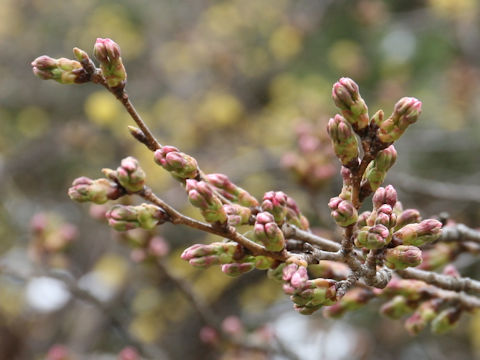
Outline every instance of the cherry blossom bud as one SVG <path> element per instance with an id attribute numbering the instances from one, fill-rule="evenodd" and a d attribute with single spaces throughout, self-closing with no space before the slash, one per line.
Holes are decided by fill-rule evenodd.
<path id="1" fill-rule="evenodd" d="M 239 318 L 236 316 L 227 316 L 222 322 L 221 326 L 223 331 L 228 334 L 234 336 L 242 335 L 242 334 L 245 330 L 243 325 Z"/>
<path id="2" fill-rule="evenodd" d="M 48 56 L 44 55 L 35 59 L 31 64 L 32 65 L 34 74 L 42 79 L 47 80 L 51 79 L 63 84 L 81 83 L 87 81 L 88 77 L 80 62 L 65 58 L 54 59 Z"/>
<path id="3" fill-rule="evenodd" d="M 361 288 L 354 288 L 350 290 L 336 303 L 328 307 L 323 310 L 323 315 L 327 317 L 334 318 L 339 318 L 349 311 L 353 311 L 358 309 L 365 305 L 374 295 L 371 290 Z"/>
<path id="4" fill-rule="evenodd" d="M 384 143 L 390 143 L 397 140 L 404 132 L 409 125 L 417 121 L 418 117 L 421 112 L 422 103 L 415 98 L 404 97 L 397 102 L 394 108 L 394 111 L 390 117 L 382 122 L 381 123 L 377 132 L 378 139 Z"/>
<path id="5" fill-rule="evenodd" d="M 226 212 L 220 199 L 214 194 L 211 186 L 204 181 L 199 181 L 192 179 L 186 179 L 186 188 L 189 200 L 193 206 L 199 208 L 205 220 L 210 223 L 226 223 L 228 219 Z"/>
<path id="6" fill-rule="evenodd" d="M 438 314 L 439 308 L 442 303 L 442 299 L 433 299 L 428 301 L 423 302 L 417 309 L 405 322 L 405 327 L 408 332 L 412 335 L 416 335 L 424 329 L 428 323 L 434 319 Z"/>
<path id="7" fill-rule="evenodd" d="M 283 233 L 276 223 L 275 223 L 273 215 L 267 212 L 262 212 L 257 214 L 255 223 L 254 228 L 255 239 L 259 241 L 264 245 L 267 250 L 272 251 L 281 251 L 285 246 L 285 239 Z"/>
<path id="8" fill-rule="evenodd" d="M 397 218 L 396 224 L 394 229 L 397 230 L 401 229 L 404 226 L 408 224 L 417 223 L 421 221 L 421 216 L 418 210 L 416 209 L 407 209 L 400 213 L 400 214 Z"/>
<path id="9" fill-rule="evenodd" d="M 157 164 L 161 165 L 164 169 L 168 171 L 176 178 L 181 180 L 190 179 L 197 177 L 198 173 L 198 168 L 197 161 L 192 157 L 184 153 L 180 152 L 176 147 L 170 146 L 163 146 L 162 148 L 155 151 L 154 155 L 154 159 Z"/>
<path id="10" fill-rule="evenodd" d="M 432 320 L 431 325 L 431 329 L 432 333 L 437 334 L 443 334 L 454 329 L 457 325 L 459 320 L 462 313 L 462 309 L 455 307 L 451 307 L 442 311 Z"/>
<path id="11" fill-rule="evenodd" d="M 341 199 L 340 197 L 335 197 L 329 200 L 328 205 L 332 211 L 331 215 L 335 221 L 339 226 L 346 227 L 353 224 L 357 221 L 358 217 L 358 212 L 350 201 Z"/>
<path id="12" fill-rule="evenodd" d="M 210 244 L 196 244 L 184 250 L 181 256 L 182 259 L 188 261 L 192 266 L 205 268 L 211 265 L 235 263 L 235 259 L 241 258 L 242 250 L 240 245 L 235 242 L 227 242 L 223 243 L 219 242 L 215 242 Z"/>
<path id="13" fill-rule="evenodd" d="M 390 248 L 385 251 L 385 265 L 392 269 L 400 270 L 404 269 L 408 267 L 415 267 L 421 264 L 422 260 L 422 251 L 415 246 L 404 245 L 400 245 L 393 248 Z"/>
<path id="14" fill-rule="evenodd" d="M 150 255 L 157 258 L 161 258 L 166 256 L 168 254 L 169 250 L 169 245 L 162 236 L 155 236 L 154 237 L 150 239 L 148 246 L 148 251 Z"/>
<path id="15" fill-rule="evenodd" d="M 131 347 L 126 347 L 119 353 L 118 357 L 118 360 L 139 360 L 141 359 L 139 354 L 135 348 Z"/>
<path id="16" fill-rule="evenodd" d="M 286 263 L 282 263 L 277 266 L 277 267 L 269 269 L 267 272 L 267 274 L 268 278 L 275 281 L 279 283 L 283 283 L 283 270 L 287 265 Z"/>
<path id="17" fill-rule="evenodd" d="M 447 264 L 453 260 L 458 254 L 461 250 L 459 243 L 443 243 L 439 242 L 441 243 L 436 243 L 434 247 L 422 251 L 423 263 L 418 267 L 423 270 L 436 270 Z"/>
<path id="18" fill-rule="evenodd" d="M 252 213 L 251 212 L 250 208 L 242 206 L 238 204 L 227 204 L 223 206 L 224 210 L 227 215 L 228 219 L 228 224 L 234 226 L 248 224 Z"/>
<path id="19" fill-rule="evenodd" d="M 116 184 L 106 179 L 99 179 L 93 180 L 87 177 L 82 177 L 75 179 L 68 191 L 68 194 L 71 199 L 78 202 L 92 202 L 96 204 L 103 204 L 109 200 L 114 200 L 120 197 L 123 194 Z"/>
<path id="20" fill-rule="evenodd" d="M 365 211 L 360 214 L 357 221 L 357 226 L 360 228 L 369 225 L 369 226 L 373 226 L 374 223 L 368 223 L 368 220 L 369 218 L 372 214 L 373 213 L 369 211 Z"/>
<path id="21" fill-rule="evenodd" d="M 393 211 L 392 207 L 390 205 L 384 204 L 379 208 L 372 213 L 372 214 L 375 218 L 374 224 L 379 224 L 383 225 L 389 229 L 394 227 L 393 226 L 395 225 L 396 221 L 396 216 Z"/>
<path id="22" fill-rule="evenodd" d="M 206 177 L 209 183 L 215 187 L 219 191 L 222 196 L 231 201 L 239 204 L 246 207 L 254 207 L 258 206 L 258 201 L 251 195 L 245 190 L 239 187 L 232 182 L 230 180 L 227 176 L 223 174 L 216 173 L 214 174 L 208 174 Z"/>
<path id="23" fill-rule="evenodd" d="M 262 205 L 262 211 L 271 213 L 274 217 L 276 223 L 279 224 L 283 223 L 287 214 L 287 195 L 281 191 L 277 192 L 271 191 L 264 194 Z"/>
<path id="24" fill-rule="evenodd" d="M 142 228 L 147 230 L 151 230 L 158 225 L 163 224 L 168 218 L 165 212 L 158 207 L 153 205 L 145 203 L 137 206 L 114 205 L 106 214 L 106 216 L 111 227 L 118 231 L 125 231 L 137 228 Z"/>
<path id="25" fill-rule="evenodd" d="M 253 270 L 254 268 L 255 270 L 255 266 L 253 263 L 249 262 L 244 262 L 246 263 L 234 263 L 226 264 L 222 265 L 221 270 L 224 273 L 230 276 L 235 277 L 243 274 Z"/>
<path id="26" fill-rule="evenodd" d="M 399 295 L 394 297 L 389 301 L 382 305 L 381 310 L 380 308 L 380 313 L 385 316 L 394 319 L 399 319 L 405 315 L 410 313 L 415 310 L 414 304 L 410 304 L 405 297 Z"/>
<path id="27" fill-rule="evenodd" d="M 137 192 L 142 190 L 144 186 L 146 174 L 139 165 L 138 161 L 132 157 L 127 157 L 121 161 L 121 166 L 117 168 L 116 174 L 120 185 L 130 192 Z"/>
<path id="28" fill-rule="evenodd" d="M 390 239 L 389 234 L 389 230 L 383 225 L 378 224 L 372 227 L 367 226 L 362 228 L 356 232 L 355 245 L 358 247 L 363 247 L 369 249 L 379 249 L 385 246 L 389 243 Z"/>
<path id="29" fill-rule="evenodd" d="M 392 145 L 379 152 L 374 160 L 368 166 L 364 174 L 364 177 L 369 184 L 371 189 L 375 192 L 383 182 L 388 170 L 392 167 L 396 160 L 397 153 L 393 145 Z"/>
<path id="30" fill-rule="evenodd" d="M 409 224 L 396 231 L 393 235 L 393 239 L 395 240 L 395 243 L 401 243 L 405 245 L 409 245 L 420 246 L 426 243 L 435 241 L 440 237 L 442 224 L 438 220 L 432 219 L 427 219 L 421 222 L 413 224 Z"/>
<path id="31" fill-rule="evenodd" d="M 327 130 L 332 142 L 334 149 L 336 155 L 344 166 L 349 167 L 353 164 L 357 165 L 359 152 L 357 139 L 351 127 L 348 123 L 342 116 L 337 114 L 335 117 L 330 119 L 327 126 Z"/>
<path id="32" fill-rule="evenodd" d="M 111 88 L 124 87 L 126 82 L 127 76 L 120 54 L 120 47 L 113 40 L 106 38 L 105 39 L 97 38 L 94 48 L 94 55 L 99 62 L 102 72 L 107 84 Z"/>
<path id="33" fill-rule="evenodd" d="M 360 97 L 358 86 L 351 78 L 342 78 L 333 85 L 332 94 L 333 99 L 337 107 L 341 110 L 343 115 L 357 132 L 367 127 L 369 122 L 368 111 L 367 105 L 366 105 L 364 100 Z"/>
<path id="34" fill-rule="evenodd" d="M 265 256 L 256 256 L 253 261 L 256 268 L 260 270 L 265 270 L 269 269 L 274 265 L 276 260 L 272 258 Z"/>
<path id="35" fill-rule="evenodd" d="M 383 187 L 379 187 L 375 192 L 373 196 L 372 201 L 374 208 L 378 209 L 379 208 L 383 205 L 385 204 L 389 205 L 393 208 L 395 205 L 397 201 L 397 193 L 395 189 L 392 185 L 389 185 L 384 188 Z"/>

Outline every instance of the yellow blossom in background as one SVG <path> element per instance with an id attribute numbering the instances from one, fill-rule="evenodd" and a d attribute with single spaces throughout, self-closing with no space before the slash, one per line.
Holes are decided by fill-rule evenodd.
<path id="1" fill-rule="evenodd" d="M 477 19 L 478 22 L 478 14 L 479 4 L 477 0 L 457 0 L 453 1 L 449 0 L 429 0 L 432 10 L 437 14 L 442 17 L 459 20 L 469 20 L 471 21 Z"/>
<path id="2" fill-rule="evenodd" d="M 49 126 L 50 120 L 47 113 L 41 108 L 33 106 L 29 106 L 22 109 L 18 114 L 16 119 L 18 128 L 22 135 L 28 138 L 32 138 L 40 136 L 46 132 Z"/>
<path id="3" fill-rule="evenodd" d="M 333 45 L 329 50 L 327 55 L 329 64 L 336 72 L 342 76 L 349 76 L 355 78 L 362 77 L 365 73 L 367 69 L 367 65 L 361 48 L 358 43 L 350 40 L 339 40 L 333 44 Z"/>
<path id="4" fill-rule="evenodd" d="M 299 30 L 291 26 L 281 26 L 274 31 L 270 38 L 269 45 L 271 50 L 274 57 L 282 61 L 288 60 L 292 57 L 298 54 L 301 49 L 302 45 L 302 38 Z"/>
<path id="5" fill-rule="evenodd" d="M 223 91 L 210 91 L 205 96 L 202 102 L 199 106 L 197 116 L 201 124 L 211 127 L 221 127 L 233 124 L 240 119 L 244 112 L 243 107 L 239 100 L 230 93 Z"/>

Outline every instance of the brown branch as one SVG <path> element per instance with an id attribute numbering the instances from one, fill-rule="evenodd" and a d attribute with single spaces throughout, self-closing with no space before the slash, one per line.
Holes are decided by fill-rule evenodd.
<path id="1" fill-rule="evenodd" d="M 438 241 L 449 242 L 455 242 L 459 241 L 464 242 L 471 242 L 480 243 L 480 231 L 470 228 L 463 224 L 454 224 L 456 225 L 447 226 L 442 229 L 442 235 Z"/>
<path id="2" fill-rule="evenodd" d="M 244 247 L 254 255 L 259 255 L 271 257 L 277 260 L 284 261 L 288 259 L 292 254 L 285 250 L 278 252 L 274 252 L 266 250 L 265 247 L 252 241 L 246 237 L 238 233 L 235 228 L 231 226 L 215 225 L 205 223 L 191 218 L 182 214 L 166 203 L 152 192 L 150 188 L 145 187 L 143 191 L 139 193 L 140 196 L 163 209 L 170 218 L 170 221 L 174 224 L 180 224 L 202 231 L 223 237 L 236 242 Z"/>
<path id="3" fill-rule="evenodd" d="M 446 290 L 450 290 L 458 292 L 465 291 L 480 294 L 480 281 L 474 280 L 470 278 L 466 277 L 458 277 L 460 278 L 440 274 L 428 271 L 418 269 L 408 268 L 404 270 L 397 270 L 396 273 L 402 277 L 408 279 L 412 279 L 421 280 Z"/>

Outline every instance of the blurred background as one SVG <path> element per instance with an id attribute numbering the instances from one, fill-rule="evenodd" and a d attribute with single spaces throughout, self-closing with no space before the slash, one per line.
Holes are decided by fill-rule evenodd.
<path id="1" fill-rule="evenodd" d="M 417 207 L 426 217 L 447 211 L 452 219 L 477 228 L 480 224 L 480 5 L 477 0 L 358 0 L 354 1 L 262 0 L 187 1 L 67 0 L 0 0 L 0 359 L 114 359 L 128 345 L 152 359 L 280 359 L 285 358 L 316 359 L 480 359 L 480 315 L 466 316 L 454 333 L 439 338 L 426 331 L 417 337 L 408 336 L 401 321 L 394 321 L 378 316 L 378 302 L 336 321 L 325 319 L 320 312 L 308 317 L 297 314 L 279 285 L 267 279 L 264 272 L 255 271 L 238 278 L 227 278 L 218 267 L 197 271 L 179 259 L 182 249 L 195 243 L 215 240 L 212 236 L 169 225 L 161 226 L 156 233 L 113 234 L 101 218 L 105 208 L 72 203 L 66 192 L 74 178 L 84 175 L 97 179 L 104 167 L 116 168 L 122 158 L 133 154 L 147 173 L 147 181 L 164 200 L 191 216 L 200 216 L 189 204 L 181 187 L 153 161 L 152 153 L 131 138 L 125 126 L 133 124 L 116 100 L 102 88 L 93 84 L 70 86 L 35 79 L 29 64 L 36 56 L 71 57 L 74 45 L 91 53 L 96 37 L 110 37 L 120 44 L 128 76 L 127 89 L 134 104 L 162 143 L 173 145 L 195 157 L 205 172 L 222 172 L 257 197 L 270 190 L 284 191 L 295 198 L 313 226 L 326 234 L 334 229 L 326 204 L 340 190 L 337 161 L 332 157 L 325 129 L 326 122 L 336 111 L 331 98 L 331 85 L 342 75 L 356 80 L 372 114 L 381 107 L 389 115 L 397 99 L 411 95 L 423 101 L 423 116 L 396 144 L 399 157 L 386 182 L 394 184 L 405 207 Z M 215 346 L 217 339 L 169 277 L 143 261 L 142 254 L 131 247 L 153 236 L 159 239 L 166 269 L 189 284 L 197 296 L 206 302 L 233 335 L 262 344 L 282 344 L 287 351 L 276 355 L 234 346 Z M 478 278 L 480 267 L 471 257 L 462 257 L 456 261 L 464 274 Z"/>

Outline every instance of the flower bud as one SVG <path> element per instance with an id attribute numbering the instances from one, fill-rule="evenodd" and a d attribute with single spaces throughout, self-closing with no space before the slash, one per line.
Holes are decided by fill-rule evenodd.
<path id="1" fill-rule="evenodd" d="M 416 209 L 407 209 L 400 213 L 400 214 L 397 218 L 396 224 L 394 229 L 397 230 L 401 229 L 403 227 L 408 224 L 417 223 L 421 221 L 421 216 L 418 210 Z"/>
<path id="2" fill-rule="evenodd" d="M 415 267 L 421 264 L 422 260 L 422 251 L 415 246 L 400 245 L 393 248 L 390 248 L 385 251 L 385 263 L 389 268 L 397 270 L 402 270 L 408 267 Z"/>
<path id="3" fill-rule="evenodd" d="M 94 55 L 97 59 L 99 61 L 103 76 L 104 76 L 107 84 L 110 88 L 120 87 L 124 87 L 126 82 L 127 76 L 120 54 L 120 47 L 113 40 L 106 38 L 107 39 L 97 38 L 94 48 Z"/>
<path id="4" fill-rule="evenodd" d="M 139 165 L 138 161 L 132 157 L 127 157 L 121 161 L 121 166 L 117 168 L 117 178 L 121 186 L 125 188 L 128 192 L 137 192 L 143 189 L 146 177 L 145 173 Z"/>
<path id="5" fill-rule="evenodd" d="M 393 227 L 395 225 L 396 221 L 396 216 L 391 206 L 386 204 L 384 204 L 379 208 L 372 213 L 371 217 L 375 217 L 374 223 L 375 225 L 379 224 L 383 225 L 389 229 Z"/>
<path id="6" fill-rule="evenodd" d="M 164 238 L 160 236 L 153 236 L 155 237 L 151 238 L 148 244 L 148 254 L 156 258 L 161 258 L 166 256 L 169 252 L 169 246 L 168 242 L 166 242 Z"/>
<path id="7" fill-rule="evenodd" d="M 417 280 L 413 280 L 409 279 L 407 280 L 403 279 L 393 278 L 388 284 L 380 293 L 387 296 L 397 295 L 401 295 L 405 297 L 410 301 L 414 301 L 418 300 L 423 296 L 422 291 L 426 286 L 425 282 Z"/>
<path id="8" fill-rule="evenodd" d="M 380 313 L 385 316 L 394 319 L 399 319 L 405 315 L 412 312 L 415 309 L 408 302 L 406 298 L 399 295 L 382 305 L 381 310 L 380 308 Z"/>
<path id="9" fill-rule="evenodd" d="M 254 207 L 258 206 L 258 201 L 251 195 L 245 190 L 239 187 L 232 182 L 230 180 L 226 175 L 222 174 L 208 174 L 206 177 L 208 182 L 212 185 L 219 191 L 222 196 L 231 201 L 239 204 L 246 207 Z"/>
<path id="10" fill-rule="evenodd" d="M 35 59 L 31 64 L 32 65 L 34 74 L 42 79 L 47 80 L 52 79 L 62 84 L 66 84 L 81 83 L 87 81 L 88 77 L 80 62 L 65 58 L 54 59 L 48 56 L 44 55 Z"/>
<path id="11" fill-rule="evenodd" d="M 322 307 L 321 305 L 313 306 L 303 305 L 303 306 L 295 304 L 294 305 L 294 310 L 295 310 L 301 314 L 304 315 L 310 315 L 314 313 L 314 312 L 318 310 Z"/>
<path id="12" fill-rule="evenodd" d="M 353 162 L 358 163 L 358 158 L 359 152 L 357 139 L 353 132 L 351 127 L 348 123 L 342 116 L 337 114 L 335 117 L 330 119 L 327 125 L 327 130 L 332 142 L 334 149 L 336 155 L 344 166 L 349 167 Z"/>
<path id="13" fill-rule="evenodd" d="M 256 268 L 260 270 L 265 270 L 269 269 L 274 265 L 275 261 L 275 259 L 265 256 L 255 256 L 253 261 Z"/>
<path id="14" fill-rule="evenodd" d="M 283 223 L 287 214 L 287 195 L 281 191 L 277 192 L 271 191 L 264 194 L 262 205 L 262 209 L 264 212 L 268 212 L 272 214 L 276 223 L 279 224 Z"/>
<path id="15" fill-rule="evenodd" d="M 224 210 L 228 218 L 228 224 L 232 226 L 236 226 L 241 225 L 248 224 L 251 214 L 250 208 L 242 206 L 238 204 L 227 204 L 223 206 Z"/>
<path id="16" fill-rule="evenodd" d="M 179 151 L 176 147 L 170 146 L 163 146 L 162 148 L 155 151 L 154 155 L 154 159 L 156 163 L 162 166 L 165 170 L 169 171 L 172 175 L 178 179 L 182 180 L 187 179 L 191 179 L 195 178 L 198 174 L 198 168 L 197 161 L 192 157 Z"/>
<path id="17" fill-rule="evenodd" d="M 405 322 L 405 327 L 408 332 L 412 335 L 416 335 L 424 329 L 429 322 L 435 318 L 438 314 L 439 307 L 442 303 L 442 299 L 433 299 L 428 301 L 423 302 L 409 318 Z"/>
<path id="18" fill-rule="evenodd" d="M 367 226 L 373 226 L 374 223 L 369 223 L 368 220 L 372 214 L 373 213 L 369 211 L 365 211 L 360 214 L 357 221 L 357 225 L 359 228 Z"/>
<path id="19" fill-rule="evenodd" d="M 204 181 L 199 181 L 192 179 L 186 179 L 186 190 L 188 193 L 189 200 L 193 206 L 199 208 L 205 220 L 210 223 L 226 223 L 228 219 L 225 210 L 221 201 L 213 192 L 213 190 L 209 184 Z"/>
<path id="20" fill-rule="evenodd" d="M 431 325 L 431 329 L 432 333 L 437 334 L 443 334 L 454 329 L 458 323 L 462 312 L 460 308 L 455 307 L 451 307 L 442 311 L 432 320 Z"/>
<path id="21" fill-rule="evenodd" d="M 118 360 L 139 360 L 141 359 L 139 354 L 135 348 L 128 346 L 130 347 L 125 347 L 119 354 L 118 356 Z"/>
<path id="22" fill-rule="evenodd" d="M 343 115 L 357 132 L 367 127 L 369 122 L 368 111 L 367 105 L 366 105 L 364 100 L 360 97 L 358 86 L 351 78 L 342 78 L 337 82 L 335 83 L 332 89 L 332 97 L 337 107 L 341 110 Z"/>
<path id="23" fill-rule="evenodd" d="M 388 170 L 392 167 L 396 160 L 397 154 L 396 150 L 393 145 L 391 145 L 385 149 L 380 151 L 377 155 L 375 159 L 369 164 L 364 174 L 364 178 L 369 182 L 370 188 L 374 191 L 378 189 L 383 182 L 385 177 Z"/>
<path id="24" fill-rule="evenodd" d="M 440 237 L 442 224 L 438 220 L 432 219 L 427 219 L 421 222 L 413 224 L 409 224 L 396 231 L 393 235 L 393 239 L 395 240 L 395 243 L 401 243 L 405 245 L 409 245 L 420 246 L 426 243 L 435 241 Z"/>
<path id="25" fill-rule="evenodd" d="M 184 250 L 181 256 L 182 259 L 188 261 L 192 266 L 205 268 L 211 265 L 222 264 L 229 264 L 235 262 L 235 259 L 241 258 L 242 252 L 243 251 L 240 245 L 235 242 L 229 242 L 223 243 L 219 242 L 215 242 L 210 244 L 196 244 Z"/>
<path id="26" fill-rule="evenodd" d="M 103 204 L 109 200 L 114 200 L 120 197 L 122 194 L 116 184 L 106 179 L 99 179 L 93 180 L 87 177 L 82 177 L 75 179 L 68 191 L 68 194 L 71 199 L 78 202 L 92 202 L 96 204 Z"/>
<path id="27" fill-rule="evenodd" d="M 353 224 L 357 221 L 358 217 L 358 212 L 350 201 L 341 199 L 340 197 L 334 197 L 329 201 L 328 205 L 332 211 L 331 215 L 339 226 L 346 227 Z"/>
<path id="28" fill-rule="evenodd" d="M 338 318 L 344 315 L 348 311 L 353 311 L 365 305 L 373 296 L 372 291 L 362 288 L 357 287 L 350 290 L 336 303 L 328 307 L 323 310 L 323 315 L 327 317 L 334 318 Z"/>
<path id="29" fill-rule="evenodd" d="M 385 143 L 390 143 L 397 140 L 404 132 L 409 125 L 417 121 L 418 117 L 421 112 L 422 103 L 415 98 L 404 97 L 397 102 L 394 108 L 394 111 L 391 116 L 380 124 L 377 133 L 378 139 Z"/>
<path id="30" fill-rule="evenodd" d="M 255 239 L 259 241 L 264 245 L 267 250 L 272 251 L 281 251 L 285 246 L 285 241 L 283 233 L 276 223 L 275 223 L 273 215 L 267 212 L 262 212 L 257 214 L 255 223 L 254 228 Z"/>
<path id="31" fill-rule="evenodd" d="M 270 268 L 267 272 L 267 277 L 270 279 L 275 281 L 279 283 L 283 283 L 283 270 L 287 265 L 286 263 L 282 263 L 277 266 L 278 267 L 273 268 Z"/>
<path id="32" fill-rule="evenodd" d="M 255 266 L 254 264 L 249 262 L 244 262 L 246 263 L 234 263 L 226 264 L 222 265 L 221 270 L 224 273 L 230 276 L 235 277 L 243 274 L 253 270 L 254 268 L 255 270 Z"/>
<path id="33" fill-rule="evenodd" d="M 379 187 L 375 192 L 373 196 L 372 201 L 374 208 L 377 209 L 381 207 L 381 206 L 385 204 L 389 205 L 393 208 L 395 205 L 397 201 L 397 193 L 395 189 L 392 185 L 389 185 L 384 188 L 383 187 Z"/>
<path id="34" fill-rule="evenodd" d="M 449 263 L 454 260 L 461 250 L 459 243 L 442 243 L 440 242 L 435 244 L 433 247 L 422 251 L 422 255 L 423 259 L 422 264 L 418 267 L 423 270 L 430 270 L 428 271 L 436 270 Z"/>
<path id="35" fill-rule="evenodd" d="M 164 211 L 158 207 L 153 205 L 145 203 L 137 206 L 114 205 L 106 214 L 106 216 L 111 227 L 118 231 L 124 231 L 139 228 L 150 230 L 166 221 L 168 217 Z"/>
<path id="36" fill-rule="evenodd" d="M 367 226 L 362 228 L 356 232 L 355 243 L 356 247 L 363 247 L 369 249 L 379 249 L 385 246 L 389 243 L 390 239 L 389 234 L 389 230 L 383 225 L 379 224 L 372 227 Z"/>

